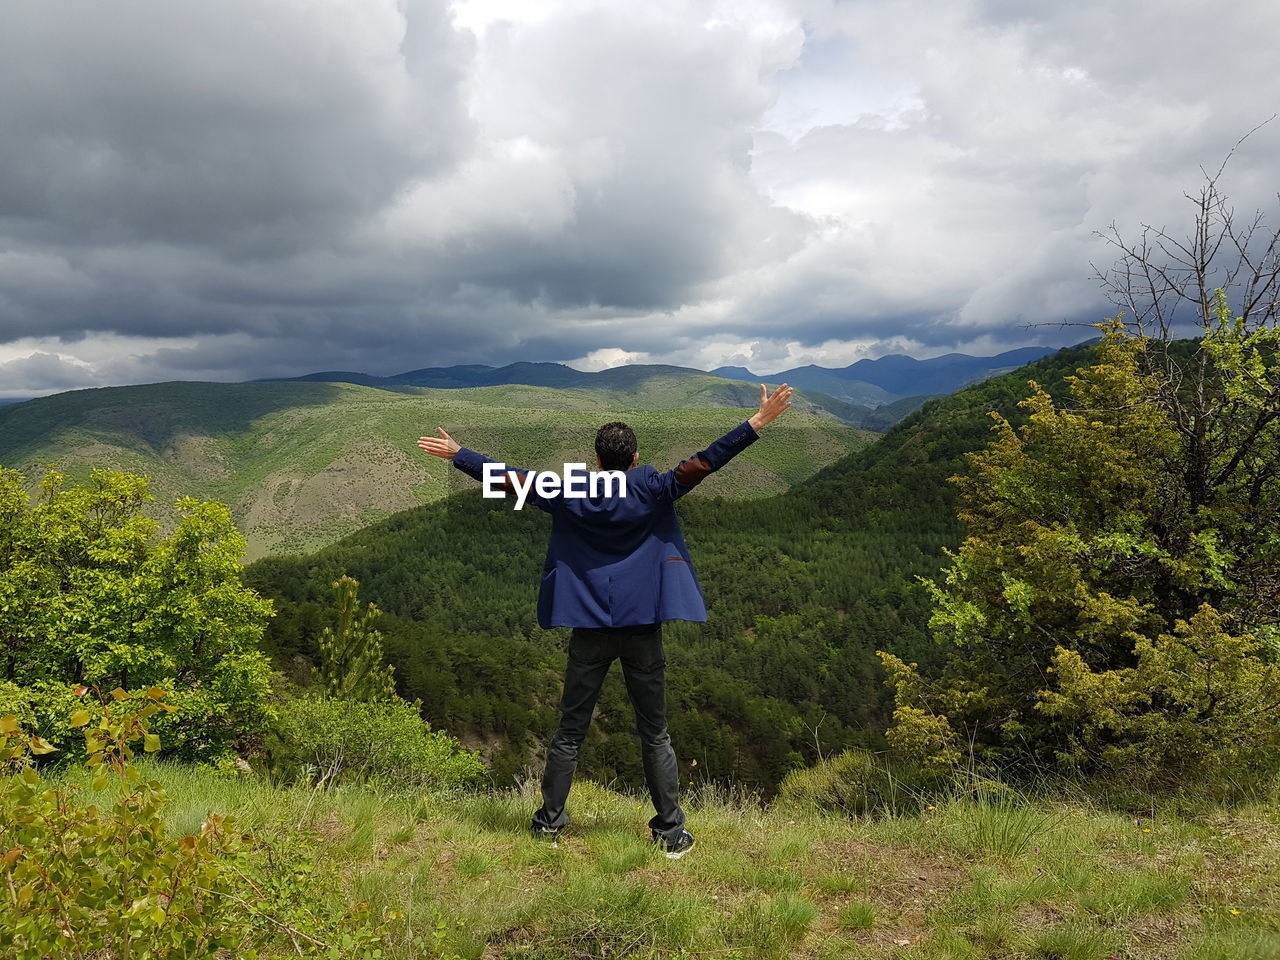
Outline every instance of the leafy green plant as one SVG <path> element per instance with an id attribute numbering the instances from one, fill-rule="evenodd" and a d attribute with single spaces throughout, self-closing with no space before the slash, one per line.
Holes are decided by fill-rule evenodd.
<path id="1" fill-rule="evenodd" d="M 371 701 L 346 700 L 318 697 L 304 697 L 283 703 L 269 746 L 271 762 L 277 771 L 291 777 L 308 779 L 325 788 L 344 782 L 358 782 L 403 789 L 437 789 L 462 787 L 480 782 L 486 770 L 476 753 L 461 749 L 456 739 L 441 731 L 432 731 L 422 718 L 419 704 L 396 699 Z"/>
<path id="2" fill-rule="evenodd" d="M 1071 402 L 1058 403 L 1034 381 L 1023 405 L 1030 419 L 1020 430 L 996 415 L 996 437 L 986 449 L 969 455 L 969 471 L 955 477 L 969 534 L 940 579 L 924 581 L 935 603 L 930 627 L 953 650 L 940 676 L 931 676 L 887 651 L 880 654 L 897 701 L 889 742 L 904 754 L 948 765 L 968 754 L 976 762 L 1085 773 L 1112 770 L 1144 782 L 1218 776 L 1244 767 L 1262 775 L 1280 765 L 1280 672 L 1272 641 L 1280 627 L 1276 590 L 1280 577 L 1280 482 L 1280 434 L 1271 422 L 1280 410 L 1280 333 L 1272 329 L 1249 331 L 1232 321 L 1220 296 L 1216 321 L 1179 361 L 1172 346 L 1155 347 L 1128 332 L 1119 318 L 1105 324 L 1096 362 L 1070 378 Z M 1170 389 L 1166 360 L 1194 368 L 1211 400 L 1186 397 Z M 1183 433 L 1186 420 L 1199 418 L 1215 447 L 1208 452 Z"/>
<path id="3" fill-rule="evenodd" d="M 779 790 L 779 801 L 783 803 L 811 804 L 821 808 L 856 815 L 896 812 L 916 808 L 949 788 L 949 777 L 945 772 L 894 762 L 863 750 L 850 749 L 821 761 L 813 766 L 794 770 L 784 779 Z"/>
<path id="4" fill-rule="evenodd" d="M 132 693 L 119 687 L 93 701 L 83 685 L 75 693 L 86 702 L 69 716 L 70 727 L 83 730 L 88 767 L 95 773 L 87 796 L 74 784 L 45 782 L 28 759 L 57 749 L 40 737 L 24 732 L 13 714 L 0 718 L 0 761 L 9 771 L 0 778 L 0 907 L 7 919 L 0 927 L 0 953 L 15 960 L 55 958 L 205 958 L 226 950 L 248 958 L 280 937 L 287 937 L 299 955 L 370 958 L 380 956 L 384 933 L 359 904 L 338 918 L 314 916 L 303 907 L 308 898 L 299 890 L 264 889 L 261 878 L 270 872 L 251 838 L 237 832 L 232 819 L 209 812 L 197 833 L 171 838 L 164 820 L 165 794 L 158 781 L 143 782 L 133 761 L 138 740 L 146 752 L 157 752 L 161 743 L 150 727 L 151 719 L 176 710 L 160 687 Z"/>
<path id="5" fill-rule="evenodd" d="M 239 738 L 261 730 L 270 719 L 269 663 L 257 647 L 273 605 L 243 585 L 241 559 L 245 544 L 223 503 L 185 497 L 176 501 L 172 533 L 160 537 L 160 522 L 143 514 L 152 499 L 147 478 L 98 468 L 85 483 L 73 485 L 58 471 L 47 472 L 34 499 L 24 491 L 25 478 L 17 471 L 0 468 L 0 645 L 5 686 L 0 692 L 0 702 L 65 752 L 74 752 L 77 738 L 65 724 L 65 689 L 79 683 L 111 688 L 163 687 L 182 712 L 155 718 L 169 755 L 198 760 L 218 754 Z"/>

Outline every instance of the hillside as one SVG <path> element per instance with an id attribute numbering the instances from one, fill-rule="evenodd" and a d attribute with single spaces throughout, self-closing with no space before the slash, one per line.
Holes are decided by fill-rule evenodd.
<path id="1" fill-rule="evenodd" d="M 696 383 L 700 386 L 715 386 L 714 380 L 762 382 L 749 375 L 744 377 L 726 374 L 718 370 L 707 373 L 697 369 L 661 364 L 627 364 L 598 371 L 581 371 L 563 364 L 548 362 L 517 362 L 500 367 L 477 364 L 417 369 L 383 377 L 350 371 L 324 371 L 286 379 L 286 381 L 345 382 L 388 388 L 412 386 L 447 389 L 518 384 L 522 385 L 595 390 L 634 390 L 652 382 L 671 384 Z M 840 392 L 830 395 L 864 404 L 884 403 L 895 397 L 873 386 L 857 397 L 844 394 L 848 382 L 833 376 L 826 383 Z M 814 385 L 811 390 L 820 393 L 827 392 Z"/>
<path id="2" fill-rule="evenodd" d="M 849 378 L 844 371 L 811 366 L 760 377 L 741 367 L 721 367 L 708 373 L 690 368 L 655 364 L 628 364 L 596 372 L 583 372 L 559 363 L 539 362 L 519 362 L 500 367 L 465 365 L 421 369 L 384 377 L 349 371 L 324 371 L 296 377 L 290 381 L 319 382 L 346 382 L 395 390 L 416 386 L 444 389 L 517 384 L 570 389 L 648 391 L 662 392 L 664 386 L 675 386 L 680 393 L 701 392 L 715 405 L 738 405 L 754 401 L 737 383 L 788 382 L 804 394 L 807 400 L 851 425 L 879 431 L 886 429 L 934 393 L 950 392 L 955 386 L 905 398 L 917 402 L 894 406 L 894 401 L 902 401 L 904 397 L 871 383 Z M 986 358 L 968 358 L 980 366 Z"/>
<path id="3" fill-rule="evenodd" d="M 595 427 L 611 419 L 626 419 L 641 434 L 645 459 L 674 465 L 749 414 L 757 388 L 710 377 L 663 374 L 590 390 L 510 385 L 446 390 L 403 386 L 397 392 L 346 383 L 264 382 L 235 384 L 178 382 L 69 392 L 0 408 L 0 464 L 22 470 L 34 484 L 51 461 L 75 477 L 97 466 L 148 474 L 158 502 L 171 503 L 179 494 L 219 498 L 230 505 L 238 525 L 249 539 L 249 557 L 316 549 L 391 513 L 437 500 L 471 481 L 417 451 L 416 438 L 442 425 L 464 443 L 526 467 L 559 469 L 565 461 L 590 460 Z M 752 497 L 778 493 L 864 443 L 867 435 L 846 426 L 830 408 L 803 397 L 772 444 L 751 450 L 719 496 Z"/>
<path id="4" fill-rule="evenodd" d="M 662 395 L 674 388 L 680 395 L 702 394 L 713 405 L 749 405 L 754 397 L 745 392 L 734 393 L 724 382 L 791 384 L 817 406 L 854 426 L 882 433 L 932 398 L 946 395 L 984 379 L 1006 373 L 1055 352 L 1047 347 L 1024 347 L 986 358 L 957 353 L 921 360 L 898 354 L 858 361 L 844 368 L 828 368 L 812 364 L 763 375 L 740 366 L 721 366 L 707 374 L 689 368 L 652 364 L 629 364 L 596 372 L 585 372 L 554 362 L 517 362 L 499 368 L 478 364 L 418 369 L 384 377 L 349 371 L 324 371 L 290 379 L 305 382 L 346 382 L 400 391 L 414 386 L 447 389 L 514 384 L 611 391 L 622 390 Z"/>
<path id="5" fill-rule="evenodd" d="M 462 389 L 482 387 L 531 386 L 595 392 L 610 396 L 624 396 L 665 407 L 692 406 L 741 406 L 755 403 L 758 380 L 745 387 L 741 377 L 724 377 L 690 368 L 657 364 L 630 364 L 595 372 L 581 371 L 563 364 L 547 362 L 517 362 L 501 367 L 470 365 L 420 369 L 384 377 L 349 371 L 324 371 L 272 382 L 322 382 L 351 383 L 391 390 L 404 390 L 415 387 L 434 389 Z M 816 387 L 807 388 L 805 403 L 857 427 L 869 404 L 888 402 L 893 396 L 871 387 L 873 400 L 847 395 L 844 382 L 834 378 L 828 383 L 838 389 L 837 395 L 828 395 Z"/>
<path id="6" fill-rule="evenodd" d="M 886 723 L 886 695 L 873 652 L 886 648 L 928 666 L 939 662 L 941 651 L 927 633 L 928 602 L 915 577 L 933 574 L 961 534 L 948 477 L 961 469 L 963 453 L 984 445 L 990 436 L 989 410 L 1001 410 L 1016 420 L 1030 377 L 1060 392 L 1064 377 L 1088 360 L 1089 348 L 1074 348 L 926 405 L 877 442 L 845 457 L 780 496 L 748 501 L 688 498 L 680 504 L 686 534 L 708 602 L 710 623 L 667 625 L 673 737 L 707 774 L 770 791 L 792 764 L 844 746 L 877 744 Z M 535 626 L 534 603 L 548 525 L 540 512 L 518 513 L 472 493 L 398 514 L 309 557 L 267 559 L 248 568 L 249 581 L 279 603 L 265 642 L 279 664 L 292 668 L 314 652 L 316 636 L 331 603 L 329 584 L 344 571 L 362 581 L 364 597 L 387 611 L 387 649 L 404 696 L 422 699 L 429 719 L 485 747 L 499 779 L 519 773 L 556 722 L 561 636 Z M 597 726 L 584 748 L 582 768 L 601 780 L 638 777 L 640 764 L 622 684 L 610 680 L 600 704 Z M 740 463 L 707 481 L 702 493 L 726 492 Z M 770 432 L 751 448 L 769 448 L 782 438 Z"/>
<path id="7" fill-rule="evenodd" d="M 785 803 L 769 806 L 695 789 L 685 805 L 698 846 L 679 862 L 658 856 L 642 831 L 648 799 L 579 781 L 569 799 L 573 828 L 555 849 L 530 839 L 524 830 L 536 800 L 532 788 L 475 795 L 406 797 L 353 788 L 331 793 L 279 788 L 256 778 L 233 779 L 199 768 L 152 764 L 146 772 L 166 786 L 172 801 L 166 815 L 177 835 L 198 830 L 210 811 L 228 815 L 260 845 L 276 845 L 286 863 L 301 848 L 313 851 L 288 882 L 307 891 L 316 912 L 366 899 L 375 918 L 395 909 L 406 915 L 392 930 L 386 956 L 399 960 L 425 956 L 410 943 L 415 933 L 432 941 L 432 956 L 552 959 L 574 957 L 862 958 L 866 960 L 1108 960 L 1275 960 L 1280 957 L 1280 913 L 1274 892 L 1280 884 L 1277 797 L 1263 788 L 1256 803 L 1236 810 L 1205 809 L 1191 816 L 1156 807 L 1132 816 L 1059 801 L 992 803 L 966 796 L 911 801 L 892 814 L 852 820 Z M 277 956 L 295 956 L 293 945 L 281 934 Z"/>
<path id="8" fill-rule="evenodd" d="M 786 382 L 863 404 L 875 405 L 906 396 L 948 393 L 989 376 L 1007 372 L 1055 352 L 1053 348 L 1032 346 L 983 357 L 954 353 L 921 360 L 898 354 L 861 360 L 840 369 L 809 364 L 767 374 L 755 373 L 742 366 L 721 366 L 709 372 L 711 376 L 751 382 Z M 349 371 L 324 371 L 287 379 L 308 381 L 349 382 L 380 386 L 409 385 L 444 388 L 517 384 L 560 387 L 611 388 L 656 376 L 706 376 L 701 370 L 664 364 L 627 364 L 590 373 L 555 362 L 517 362 L 500 367 L 478 364 L 423 368 L 383 377 Z"/>

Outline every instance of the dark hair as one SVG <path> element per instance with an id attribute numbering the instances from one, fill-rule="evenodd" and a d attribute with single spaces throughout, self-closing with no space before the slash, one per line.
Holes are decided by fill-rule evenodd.
<path id="1" fill-rule="evenodd" d="M 630 468 L 635 454 L 638 448 L 636 436 L 631 428 L 623 422 L 611 422 L 599 428 L 595 442 L 595 449 L 603 469 L 612 470 L 626 470 Z"/>

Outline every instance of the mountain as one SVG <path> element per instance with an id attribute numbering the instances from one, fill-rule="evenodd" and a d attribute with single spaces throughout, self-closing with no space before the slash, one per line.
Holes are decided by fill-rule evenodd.
<path id="1" fill-rule="evenodd" d="M 978 357 L 957 353 L 921 360 L 903 355 L 889 355 L 874 360 L 862 359 L 842 369 L 840 375 L 849 379 L 869 382 L 900 396 L 927 394 L 947 394 L 986 377 L 1009 371 L 1056 352 L 1053 348 L 1035 346 L 1015 349 L 990 357 Z"/>
<path id="2" fill-rule="evenodd" d="M 350 382 L 379 387 L 413 386 L 447 389 L 515 384 L 561 388 L 606 389 L 623 389 L 657 378 L 689 379 L 715 376 L 697 369 L 661 364 L 631 364 L 593 372 L 581 371 L 563 364 L 551 362 L 516 362 L 500 367 L 477 364 L 424 368 L 384 377 L 379 377 L 355 372 L 329 371 L 282 379 L 307 381 Z"/>
<path id="3" fill-rule="evenodd" d="M 686 535 L 709 604 L 708 624 L 667 624 L 672 729 L 682 756 L 699 758 L 699 774 L 768 792 L 797 759 L 814 760 L 817 728 L 825 754 L 850 746 L 879 747 L 889 699 L 873 652 L 886 648 L 927 668 L 940 664 L 943 651 L 928 635 L 929 600 L 915 578 L 934 574 L 963 535 L 949 478 L 963 468 L 963 455 L 984 445 L 992 436 L 992 409 L 1020 423 L 1029 378 L 1060 394 L 1066 377 L 1090 359 L 1090 347 L 1069 349 L 923 405 L 875 442 L 841 458 L 775 497 L 734 501 L 716 499 L 745 465 L 736 461 L 679 505 Z M 265 559 L 247 568 L 251 583 L 277 601 L 278 614 L 267 634 L 268 649 L 283 668 L 311 656 L 332 602 L 329 584 L 345 571 L 361 581 L 363 598 L 386 610 L 386 647 L 403 694 L 422 699 L 429 719 L 484 746 L 499 778 L 521 772 L 555 726 L 562 636 L 537 628 L 533 609 L 548 527 L 544 514 L 511 509 L 470 492 L 397 514 L 307 557 Z M 639 761 L 624 691 L 611 684 L 600 703 L 599 724 L 583 751 L 582 769 L 596 779 L 639 776 Z M 780 437 L 767 434 L 748 451 L 767 450 Z"/>
<path id="4" fill-rule="evenodd" d="M 536 385 L 566 389 L 636 389 L 666 380 L 681 381 L 702 376 L 733 382 L 778 384 L 785 381 L 798 389 L 801 396 L 853 426 L 882 432 L 932 397 L 945 395 L 988 377 L 1004 373 L 1054 352 L 1048 347 L 1023 347 L 986 358 L 954 353 L 921 361 L 901 354 L 860 360 L 842 369 L 808 365 L 762 375 L 740 366 L 721 366 L 708 373 L 678 366 L 650 364 L 625 365 L 597 372 L 585 372 L 554 362 L 519 362 L 500 367 L 477 365 L 425 368 L 381 378 L 357 372 L 332 371 L 309 374 L 292 380 L 357 383 L 396 391 L 414 386 L 447 389 L 514 384 Z M 754 393 L 741 393 L 732 399 L 736 404 L 753 404 Z"/>
<path id="5" fill-rule="evenodd" d="M 167 383 L 73 391 L 0 408 L 0 465 L 22 470 L 33 485 L 51 461 L 76 478 L 99 466 L 148 474 L 158 503 L 169 504 L 182 494 L 219 498 L 230 505 L 253 558 L 274 552 L 316 549 L 391 513 L 435 500 L 472 484 L 462 474 L 416 450 L 416 438 L 442 425 L 463 443 L 527 467 L 560 469 L 564 462 L 590 461 L 595 428 L 611 419 L 626 419 L 641 436 L 642 457 L 672 466 L 748 416 L 756 403 L 756 387 L 695 372 L 647 374 L 623 370 L 591 389 L 513 385 L 436 389 L 400 384 L 395 391 L 344 382 Z M 866 442 L 866 435 L 836 419 L 842 401 L 827 398 L 825 408 L 803 397 L 767 445 L 758 445 L 745 455 L 742 468 L 715 489 L 718 495 L 737 498 L 776 494 Z"/>
<path id="6" fill-rule="evenodd" d="M 756 406 L 758 387 L 743 387 L 740 380 L 720 377 L 692 368 L 652 364 L 625 365 L 597 372 L 583 372 L 559 363 L 520 362 L 501 367 L 473 365 L 420 369 L 385 377 L 347 371 L 325 371 L 288 379 L 256 382 L 316 382 L 353 383 L 406 393 L 415 387 L 442 389 L 529 385 L 569 390 L 607 391 L 646 405 L 657 404 L 664 407 L 691 406 Z M 812 389 L 796 400 L 807 409 L 824 412 L 854 427 L 861 427 L 871 408 L 860 402 L 827 395 Z"/>
<path id="7" fill-rule="evenodd" d="M 977 357 L 958 353 L 922 360 L 903 355 L 889 355 L 876 359 L 864 359 L 842 368 L 830 368 L 812 365 L 793 368 L 769 374 L 757 374 L 739 366 L 724 366 L 711 371 L 715 375 L 731 379 L 770 383 L 786 382 L 800 389 L 816 390 L 837 398 L 874 407 L 906 397 L 945 395 L 984 378 L 1009 371 L 1055 352 L 1051 347 L 1024 347 L 989 357 Z"/>
<path id="8" fill-rule="evenodd" d="M 715 396 L 732 396 L 734 405 L 755 404 L 755 391 L 730 393 L 727 384 L 748 382 L 754 385 L 764 381 L 742 367 L 723 367 L 709 373 L 691 368 L 657 364 L 630 364 L 595 372 L 580 371 L 562 364 L 546 362 L 519 362 L 500 367 L 477 365 L 425 368 L 383 377 L 348 371 L 325 371 L 288 379 L 296 381 L 327 382 L 348 382 L 398 391 L 413 386 L 443 389 L 522 384 L 568 389 L 652 390 L 654 384 L 712 379 L 727 382 L 714 386 L 707 382 L 706 396 L 710 402 L 719 403 Z M 797 370 L 791 384 L 804 392 L 804 399 L 854 426 L 863 427 L 870 421 L 885 423 L 885 415 L 870 417 L 870 411 L 899 397 L 875 385 L 842 378 L 818 366 Z"/>
<path id="9" fill-rule="evenodd" d="M 749 381 L 756 380 L 756 375 L 746 368 L 739 366 L 722 366 L 709 371 L 713 375 L 723 377 L 729 379 L 744 380 Z"/>
<path id="10" fill-rule="evenodd" d="M 861 417 L 861 426 L 865 429 L 877 432 L 886 432 L 907 416 L 919 409 L 930 400 L 938 399 L 940 395 L 918 395 L 904 397 L 879 406 L 869 411 Z"/>
<path id="11" fill-rule="evenodd" d="M 800 391 L 815 391 L 853 403 L 872 408 L 891 402 L 900 397 L 872 383 L 841 377 L 838 372 L 815 365 L 807 365 L 764 377 L 758 377 L 741 367 L 723 367 L 711 372 L 729 379 L 743 380 L 758 384 L 762 382 L 775 384 L 786 382 Z M 731 375 L 719 371 L 733 371 L 735 375 Z"/>

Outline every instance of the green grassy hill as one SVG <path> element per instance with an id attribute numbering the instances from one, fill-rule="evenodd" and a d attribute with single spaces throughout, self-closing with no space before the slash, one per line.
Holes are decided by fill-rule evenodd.
<path id="1" fill-rule="evenodd" d="M 663 381 L 678 385 L 691 381 L 706 383 L 719 392 L 725 389 L 724 378 L 733 383 L 746 379 L 750 391 L 760 382 L 779 383 L 778 376 L 757 379 L 741 368 L 726 367 L 709 373 L 692 368 L 661 364 L 627 364 L 599 371 L 581 371 L 563 364 L 547 362 L 517 362 L 498 368 L 481 365 L 462 365 L 438 368 L 425 368 L 385 377 L 349 371 L 324 371 L 288 379 L 301 381 L 347 382 L 391 389 L 407 386 L 453 388 L 520 384 L 549 387 L 600 390 L 632 390 L 640 385 Z M 836 398 L 843 414 L 854 422 L 872 406 L 889 402 L 899 396 L 872 384 L 846 380 L 818 366 L 787 372 L 798 376 L 789 383 L 811 396 L 821 395 L 828 406 Z M 749 401 L 754 395 L 742 394 L 742 400 Z"/>
<path id="2" fill-rule="evenodd" d="M 1135 816 L 1059 800 L 1024 800 L 995 804 L 962 795 L 910 805 L 896 813 L 852 820 L 785 803 L 770 806 L 696 790 L 685 806 L 698 845 L 679 862 L 660 857 L 646 838 L 647 799 L 579 781 L 570 798 L 571 831 L 555 849 L 527 837 L 527 821 L 538 800 L 532 788 L 462 796 L 405 797 L 352 787 L 333 793 L 277 788 L 258 778 L 234 779 L 190 766 L 148 765 L 172 799 L 165 815 L 179 835 L 198 830 L 209 812 L 234 815 L 237 828 L 287 851 L 309 842 L 313 853 L 289 880 L 318 912 L 322 901 L 367 901 L 374 917 L 401 910 L 386 956 L 399 960 L 424 956 L 409 943 L 414 935 L 427 937 L 437 957 L 548 960 L 590 957 L 861 960 L 1272 960 L 1280 959 L 1280 806 L 1263 784 L 1255 803 L 1235 810 L 1206 808 L 1179 815 L 1159 807 Z M 272 956 L 296 955 L 283 933 Z"/>
<path id="3" fill-rule="evenodd" d="M 33 484 L 52 461 L 75 477 L 96 466 L 149 474 L 158 502 L 170 503 L 181 494 L 227 501 L 250 544 L 249 557 L 316 549 L 389 514 L 433 501 L 474 484 L 458 472 L 416 450 L 416 439 L 441 425 L 464 444 L 523 467 L 559 469 L 565 461 L 590 461 L 595 428 L 610 419 L 626 419 L 641 436 L 642 456 L 655 464 L 674 465 L 749 415 L 755 387 L 713 377 L 660 370 L 647 376 L 621 380 L 613 387 L 586 390 L 514 385 L 456 389 L 398 388 L 395 392 L 347 383 L 271 382 L 229 384 L 180 382 L 74 391 L 0 408 L 0 465 L 23 470 Z M 866 442 L 868 435 L 841 422 L 841 401 L 803 399 L 766 445 L 757 445 L 742 458 L 741 467 L 715 492 L 728 497 L 756 497 L 780 492 Z"/>

